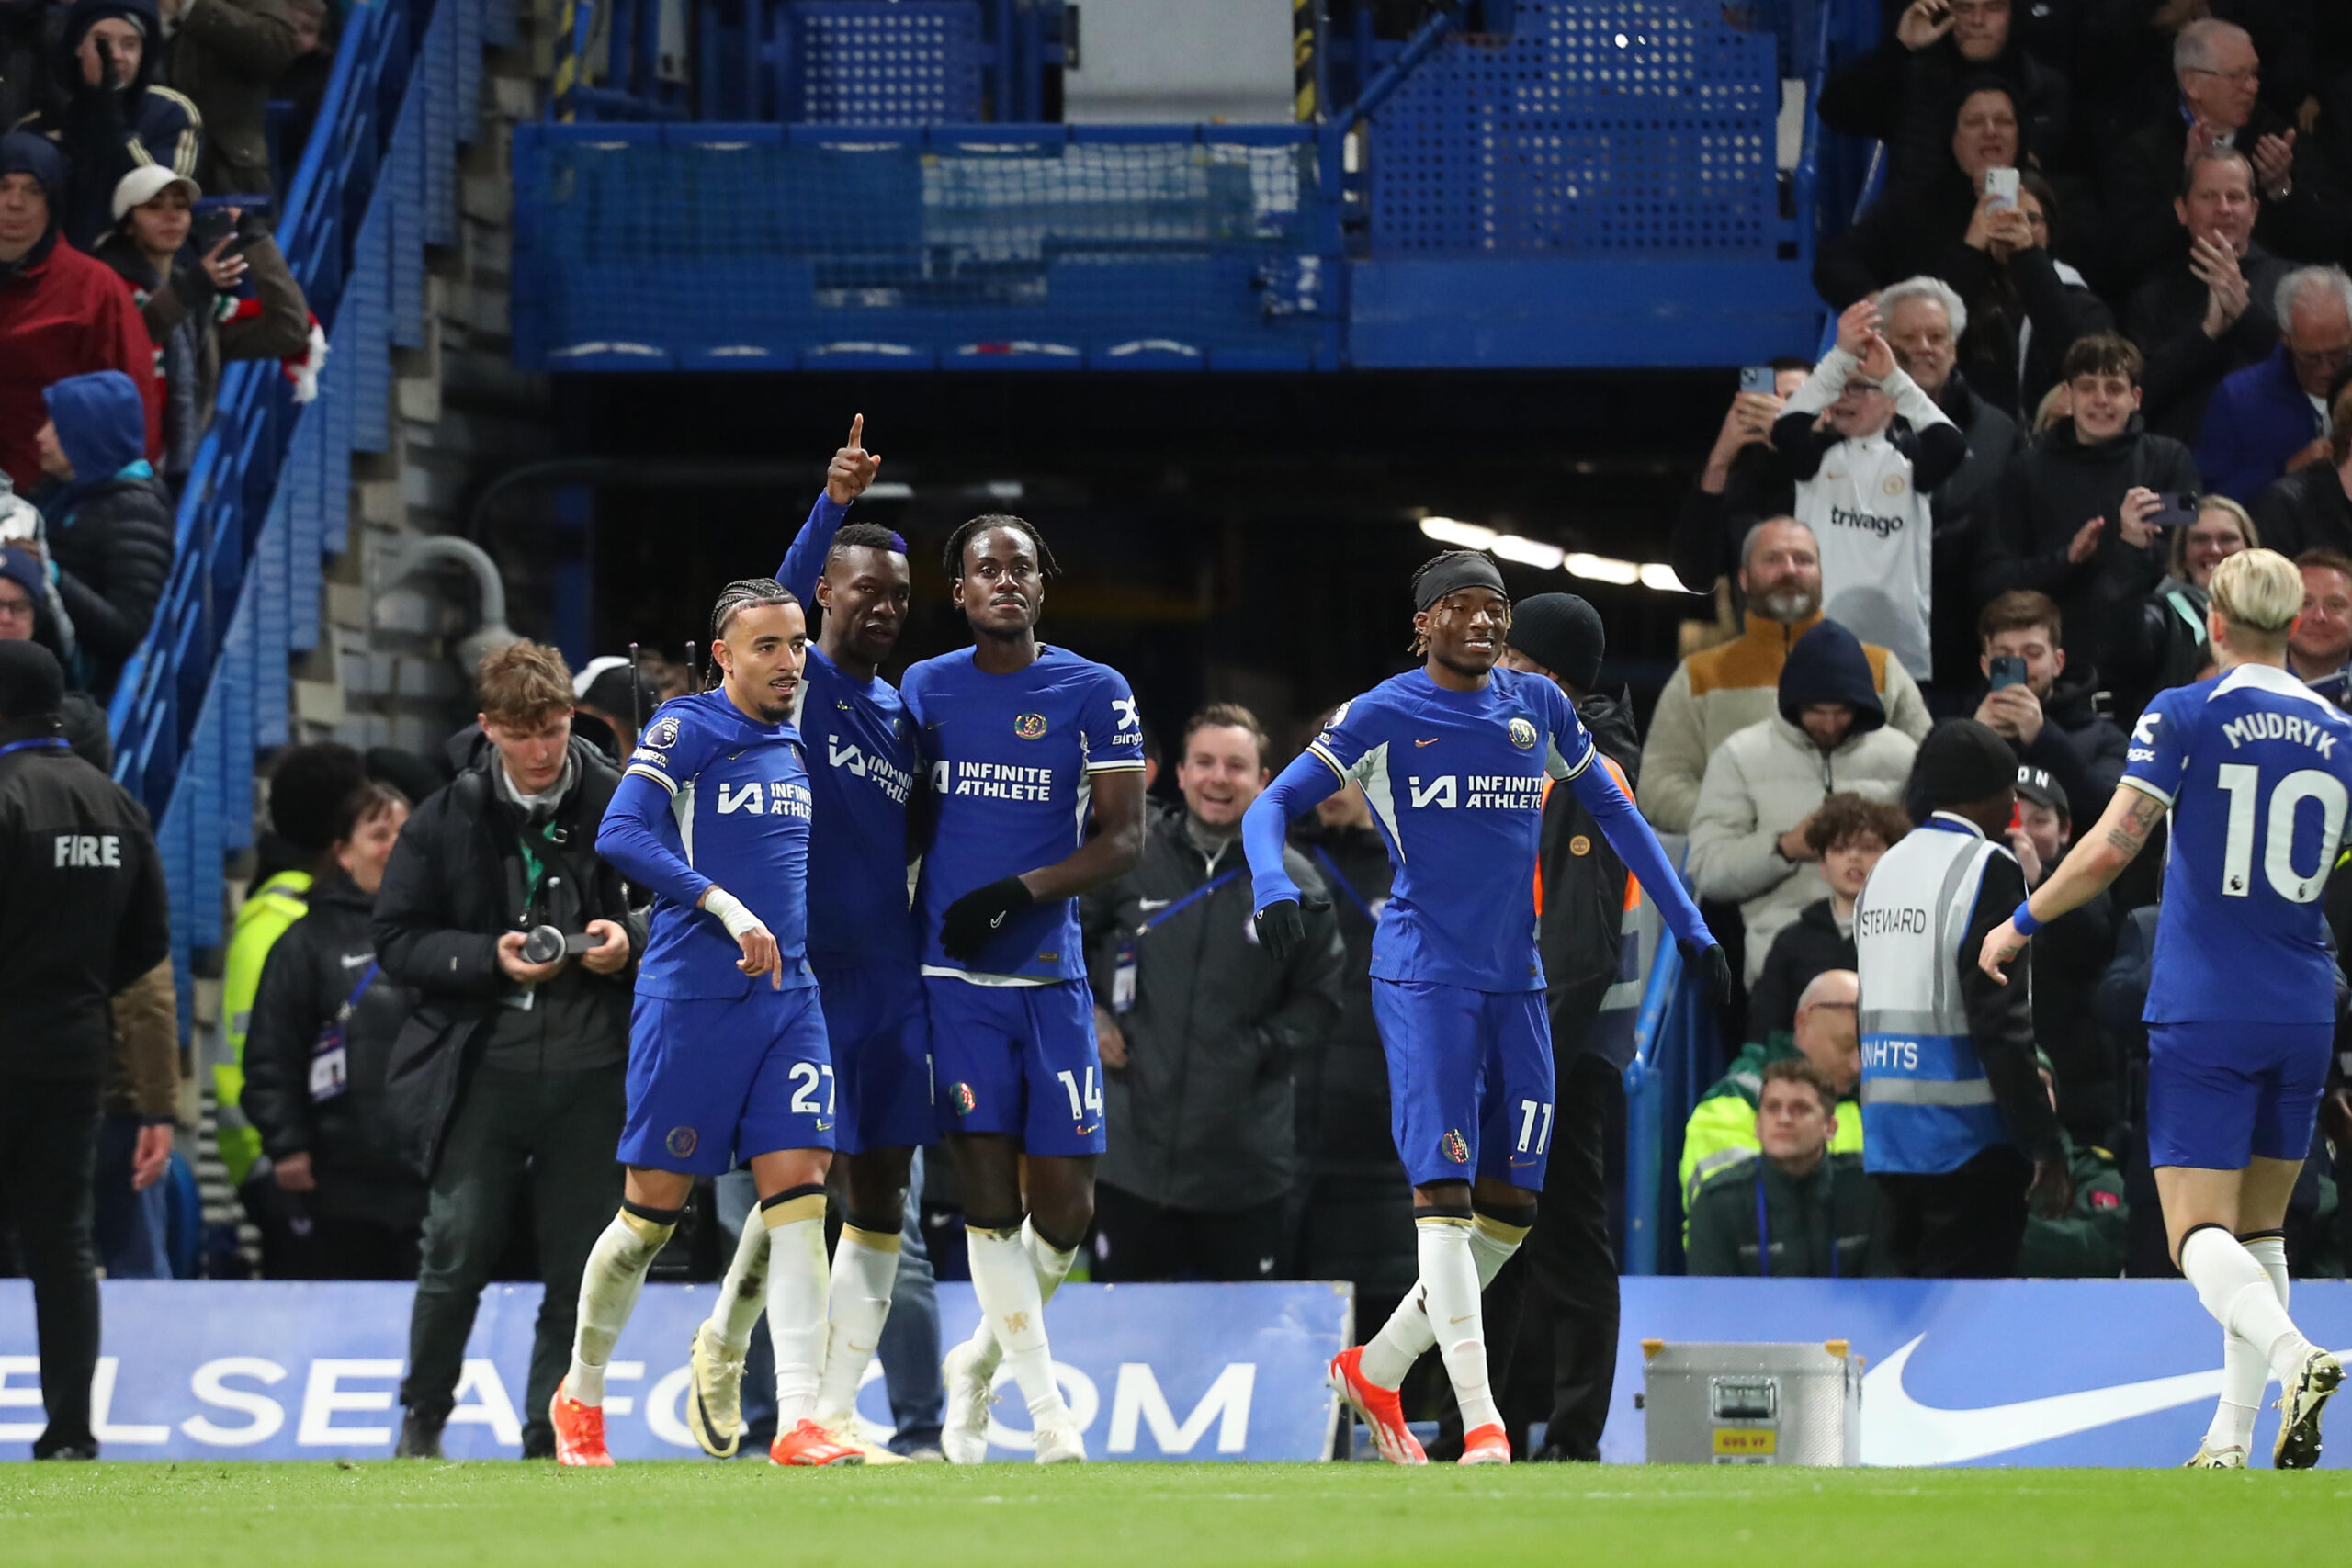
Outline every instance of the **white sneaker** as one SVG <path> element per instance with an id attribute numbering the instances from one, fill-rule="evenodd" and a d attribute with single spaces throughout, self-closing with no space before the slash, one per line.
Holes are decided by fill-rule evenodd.
<path id="1" fill-rule="evenodd" d="M 818 1412 L 813 1418 L 819 1426 L 833 1435 L 841 1444 L 859 1450 L 867 1465 L 893 1465 L 911 1462 L 908 1458 L 867 1439 L 860 1418 L 852 1411 Z"/>
<path id="2" fill-rule="evenodd" d="M 2217 1446 L 2209 1438 L 2201 1439 L 2198 1453 L 2182 1468 L 2219 1470 L 2245 1469 L 2247 1462 L 2247 1451 L 2245 1447 L 2235 1445 Z"/>
<path id="3" fill-rule="evenodd" d="M 704 1451 L 715 1458 L 730 1458 L 737 1452 L 742 1427 L 740 1400 L 745 1364 L 743 1359 L 728 1359 L 707 1322 L 696 1328 L 689 1353 L 690 1385 L 684 1404 L 688 1428 Z"/>
<path id="4" fill-rule="evenodd" d="M 990 1413 L 997 1397 L 992 1387 L 992 1371 L 983 1372 L 979 1367 L 979 1354 L 968 1340 L 959 1342 L 945 1354 L 942 1368 L 945 1404 L 941 1445 L 948 1462 L 968 1466 L 986 1462 Z"/>
<path id="5" fill-rule="evenodd" d="M 1035 1463 L 1041 1465 L 1088 1462 L 1081 1432 L 1073 1422 L 1066 1421 L 1041 1425 L 1036 1428 Z"/>

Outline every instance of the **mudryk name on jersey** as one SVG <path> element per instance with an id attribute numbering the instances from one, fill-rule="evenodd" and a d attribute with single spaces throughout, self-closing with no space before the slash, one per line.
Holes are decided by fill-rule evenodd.
<path id="1" fill-rule="evenodd" d="M 1020 802 L 1050 802 L 1053 798 L 1054 770 L 1048 767 L 1005 764 L 983 761 L 940 760 L 932 764 L 932 786 L 935 794 Z"/>

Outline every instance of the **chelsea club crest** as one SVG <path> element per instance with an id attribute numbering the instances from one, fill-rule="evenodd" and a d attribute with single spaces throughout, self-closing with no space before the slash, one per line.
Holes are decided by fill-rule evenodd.
<path id="1" fill-rule="evenodd" d="M 1531 750 L 1536 745 L 1537 732 L 1532 723 L 1522 717 L 1514 717 L 1509 722 L 1508 732 L 1511 744 L 1521 750 Z"/>
<path id="2" fill-rule="evenodd" d="M 1025 740 L 1035 740 L 1044 737 L 1047 728 L 1047 722 L 1044 715 L 1035 712 L 1028 712 L 1016 716 L 1013 727 L 1017 736 Z"/>

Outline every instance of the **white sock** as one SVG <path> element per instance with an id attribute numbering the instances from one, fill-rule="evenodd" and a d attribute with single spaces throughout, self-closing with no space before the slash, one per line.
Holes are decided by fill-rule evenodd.
<path id="1" fill-rule="evenodd" d="M 2225 1331 L 2223 1387 L 2206 1437 L 2209 1446 L 2251 1448 L 2253 1430 L 2271 1370 L 2261 1353 L 2243 1337 Z M 2243 1240 L 2241 1244 L 2265 1271 L 2282 1308 L 2289 1304 L 2290 1283 L 2283 1237 L 2273 1235 Z"/>
<path id="2" fill-rule="evenodd" d="M 1024 1220 L 1020 1237 L 1037 1280 L 1041 1303 L 1048 1303 L 1074 1265 L 1078 1248 L 1060 1250 L 1041 1237 L 1031 1221 Z M 989 1317 L 984 1314 L 970 1340 L 976 1355 L 975 1370 L 992 1378 L 1002 1358 L 1002 1348 L 991 1329 Z"/>
<path id="3" fill-rule="evenodd" d="M 899 1261 L 899 1232 L 876 1233 L 844 1224 L 835 1251 L 827 1314 L 827 1349 L 815 1407 L 828 1417 L 854 1410 L 857 1393 L 887 1322 Z"/>
<path id="4" fill-rule="evenodd" d="M 1043 1287 L 1020 1232 L 976 1230 L 967 1233 L 973 1283 L 986 1323 L 1028 1405 L 1035 1425 L 1067 1422 L 1069 1417 L 1054 1377 L 1043 1317 Z"/>
<path id="5" fill-rule="evenodd" d="M 745 1218 L 734 1253 L 707 1325 L 729 1359 L 741 1360 L 748 1350 L 760 1314 L 763 1309 L 770 1245 L 768 1232 L 756 1209 Z"/>
<path id="6" fill-rule="evenodd" d="M 604 1402 L 605 1368 L 617 1337 L 628 1320 L 654 1258 L 674 1232 L 675 1223 L 662 1225 L 624 1209 L 615 1216 L 594 1244 L 582 1274 L 571 1360 L 564 1386 L 567 1396 L 582 1404 L 600 1407 Z"/>
<path id="7" fill-rule="evenodd" d="M 1471 1224 L 1450 1216 L 1422 1216 L 1417 1222 L 1422 1298 L 1428 1321 L 1435 1332 L 1435 1342 L 1456 1395 L 1465 1434 L 1500 1422 L 1488 1381 L 1478 1275 L 1470 1246 Z"/>
<path id="8" fill-rule="evenodd" d="M 2284 1384 L 2291 1384 L 2312 1346 L 2294 1326 L 2267 1272 L 2247 1247 L 2220 1226 L 2207 1225 L 2192 1233 L 2181 1248 L 2181 1269 L 2197 1290 L 2203 1306 L 2229 1331 L 2246 1342 Z"/>
<path id="9" fill-rule="evenodd" d="M 1367 1381 L 1385 1389 L 1397 1388 L 1419 1358 L 1435 1345 L 1437 1338 L 1424 1303 L 1425 1288 L 1418 1284 L 1365 1347 L 1359 1369 Z M 1522 1243 L 1529 1227 L 1511 1226 L 1483 1214 L 1476 1216 L 1470 1231 L 1469 1247 L 1481 1293 Z"/>
<path id="10" fill-rule="evenodd" d="M 762 1208 L 770 1251 L 764 1302 L 776 1372 L 777 1431 L 785 1434 L 813 1415 L 825 1349 L 828 1271 L 824 1242 L 825 1199 L 820 1191 Z"/>
<path id="11" fill-rule="evenodd" d="M 2262 1268 L 2270 1280 L 2281 1308 L 2289 1306 L 2290 1284 L 2284 1237 L 2276 1234 L 2241 1241 L 2242 1245 Z"/>

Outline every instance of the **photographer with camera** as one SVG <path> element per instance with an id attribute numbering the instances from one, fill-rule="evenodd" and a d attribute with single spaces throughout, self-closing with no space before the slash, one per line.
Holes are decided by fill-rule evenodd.
<path id="1" fill-rule="evenodd" d="M 437 1455 L 481 1292 L 505 1247 L 517 1201 L 529 1182 L 545 1296 L 537 1320 L 523 1425 L 525 1457 L 553 1457 L 548 1404 L 569 1363 L 581 1276 L 591 1248 L 621 1200 L 621 1168 L 613 1158 L 622 1128 L 633 965 L 646 937 L 642 918 L 628 909 L 622 875 L 594 852 L 595 833 L 621 774 L 593 745 L 571 735 L 571 675 L 556 649 L 520 640 L 484 655 L 478 672 L 481 734 L 457 780 L 421 804 L 392 851 L 376 902 L 372 931 L 384 977 L 417 992 L 417 1004 L 393 1047 L 385 1092 L 407 1159 L 430 1182 L 399 1453 L 421 1458 Z"/>

